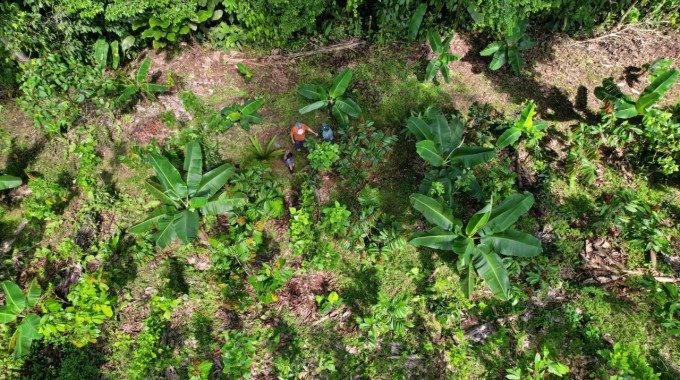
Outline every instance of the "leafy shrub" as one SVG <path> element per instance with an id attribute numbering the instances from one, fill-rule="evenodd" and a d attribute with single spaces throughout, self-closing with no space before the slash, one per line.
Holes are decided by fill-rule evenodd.
<path id="1" fill-rule="evenodd" d="M 343 184 L 353 187 L 359 187 L 363 188 L 364 182 L 371 181 L 377 176 L 380 165 L 388 161 L 398 139 L 393 130 L 381 130 L 376 127 L 373 122 L 369 121 L 355 126 L 348 126 L 338 130 L 340 150 L 343 154 L 336 164 L 338 174 L 341 176 Z"/>
<path id="2" fill-rule="evenodd" d="M 262 264 L 262 268 L 258 271 L 257 275 L 249 277 L 248 280 L 255 290 L 258 298 L 266 305 L 272 302 L 278 301 L 277 291 L 292 277 L 293 273 L 291 268 L 285 266 L 285 261 L 280 259 L 272 265 L 265 263 Z"/>
<path id="3" fill-rule="evenodd" d="M 123 90 L 118 99 L 120 103 L 124 104 L 131 99 L 134 99 L 135 95 L 140 94 L 149 99 L 155 100 L 154 93 L 160 93 L 169 91 L 169 87 L 166 85 L 161 85 L 149 82 L 146 82 L 151 62 L 151 58 L 146 58 L 140 66 L 136 74 L 132 79 L 128 80 L 128 85 Z"/>
<path id="4" fill-rule="evenodd" d="M 493 42 L 479 53 L 483 56 L 489 56 L 493 55 L 493 59 L 489 65 L 489 68 L 494 71 L 499 69 L 508 62 L 514 75 L 519 75 L 523 64 L 520 51 L 530 49 L 536 44 L 530 37 L 525 34 L 527 24 L 525 20 L 519 20 L 515 17 L 507 20 L 508 24 L 505 33 L 505 39 Z"/>
<path id="5" fill-rule="evenodd" d="M 428 31 L 428 40 L 435 57 L 429 61 L 426 70 L 426 81 L 433 81 L 440 71 L 446 83 L 450 82 L 448 63 L 459 60 L 461 56 L 449 53 L 450 43 L 454 36 L 452 35 L 441 40 L 438 34 L 434 31 Z"/>
<path id="6" fill-rule="evenodd" d="M 58 54 L 48 54 L 44 58 L 32 59 L 23 72 L 21 88 L 22 94 L 18 101 L 25 112 L 33 118 L 35 125 L 49 133 L 61 133 L 69 130 L 81 115 L 81 108 L 88 102 L 92 102 L 101 111 L 111 110 L 113 104 L 109 97 L 118 87 L 114 80 L 106 76 L 103 69 L 99 67 L 84 65 L 71 58 Z"/>
<path id="7" fill-rule="evenodd" d="M 551 374 L 561 378 L 561 377 L 569 372 L 569 367 L 561 363 L 556 362 L 549 357 L 551 353 L 544 345 L 542 352 L 543 356 L 541 353 L 536 353 L 533 357 L 533 362 L 523 363 L 523 366 L 507 370 L 508 374 L 505 378 L 513 380 L 534 379 L 542 379 L 550 377 Z"/>
<path id="8" fill-rule="evenodd" d="M 342 236 L 349 226 L 350 224 L 349 219 L 352 213 L 347 208 L 336 201 L 335 202 L 334 206 L 323 209 L 324 218 L 323 225 L 332 235 Z"/>
<path id="9" fill-rule="evenodd" d="M 391 299 L 381 292 L 378 292 L 378 303 L 372 306 L 371 311 L 371 316 L 367 317 L 357 317 L 356 320 L 361 330 L 366 332 L 365 342 L 367 346 L 372 348 L 376 347 L 380 338 L 389 333 L 400 336 L 406 332 L 406 328 L 414 327 L 409 318 L 413 312 L 413 308 L 410 305 L 411 300 L 407 294 L 403 293 L 398 294 Z"/>
<path id="10" fill-rule="evenodd" d="M 57 184 L 51 183 L 40 178 L 34 178 L 28 180 L 28 185 L 31 190 L 31 194 L 22 200 L 22 206 L 25 210 L 26 217 L 37 220 L 51 220 L 61 209 L 67 200 L 68 191 Z"/>
<path id="11" fill-rule="evenodd" d="M 264 145 L 254 136 L 249 135 L 248 137 L 251 143 L 251 151 L 255 159 L 263 161 L 267 161 L 272 159 L 283 154 L 285 149 L 274 149 L 273 147 L 277 144 L 276 140 L 276 136 L 274 136 Z"/>
<path id="12" fill-rule="evenodd" d="M 310 187 L 303 187 L 301 191 L 301 201 L 300 210 L 293 207 L 289 209 L 291 217 L 290 224 L 290 239 L 292 246 L 293 253 L 297 255 L 308 254 L 313 253 L 315 249 L 316 241 L 314 225 L 315 223 L 314 215 L 315 209 L 315 197 L 314 190 Z"/>
<path id="13" fill-rule="evenodd" d="M 251 366 L 257 351 L 257 341 L 251 336 L 243 334 L 235 330 L 231 330 L 225 333 L 226 342 L 222 349 L 223 374 L 227 375 L 231 378 L 243 378 L 250 379 Z"/>
<path id="14" fill-rule="evenodd" d="M 54 341 L 58 342 L 65 338 L 77 347 L 82 347 L 90 343 L 95 343 L 102 332 L 99 327 L 105 320 L 113 317 L 112 301 L 109 297 L 108 287 L 100 275 L 93 275 L 82 278 L 66 297 L 70 305 L 64 308 L 54 299 L 47 299 L 42 306 L 44 314 L 40 322 L 39 332 L 44 334 L 46 342 Z"/>
<path id="15" fill-rule="evenodd" d="M 316 144 L 311 148 L 307 158 L 308 158 L 310 166 L 315 170 L 328 170 L 336 162 L 340 159 L 340 149 L 339 145 L 326 142 L 323 142 Z"/>
<path id="16" fill-rule="evenodd" d="M 547 123 L 540 121 L 534 121 L 533 118 L 535 114 L 535 105 L 533 101 L 529 101 L 521 113 L 520 118 L 498 138 L 496 144 L 497 148 L 503 148 L 516 142 L 523 134 L 528 138 L 527 145 L 529 147 L 535 148 L 544 135 L 543 130 L 548 127 Z"/>
<path id="17" fill-rule="evenodd" d="M 653 368 L 647 362 L 638 344 L 633 343 L 627 344 L 618 342 L 614 345 L 613 350 L 598 350 L 598 352 L 607 362 L 614 374 L 609 379 L 626 379 L 630 378 L 652 380 L 660 378 L 659 374 L 655 373 Z"/>

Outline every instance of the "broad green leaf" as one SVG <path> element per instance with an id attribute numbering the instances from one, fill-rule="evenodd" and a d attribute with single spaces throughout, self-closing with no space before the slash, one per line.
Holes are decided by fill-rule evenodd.
<path id="1" fill-rule="evenodd" d="M 258 99 L 253 99 L 246 102 L 244 104 L 240 110 L 243 115 L 253 115 L 265 102 L 264 98 L 256 98 Z"/>
<path id="2" fill-rule="evenodd" d="M 409 131 L 415 136 L 417 140 L 425 140 L 432 139 L 432 134 L 428 125 L 425 121 L 418 117 L 412 116 L 407 121 L 406 125 Z"/>
<path id="3" fill-rule="evenodd" d="M 426 80 L 429 81 L 433 81 L 439 71 L 439 67 L 441 66 L 441 62 L 437 59 L 434 59 L 430 60 L 426 68 Z"/>
<path id="4" fill-rule="evenodd" d="M 11 342 L 14 346 L 14 358 L 18 360 L 28 355 L 30 351 L 30 348 L 33 340 L 42 338 L 42 334 L 37 331 L 38 326 L 40 322 L 40 318 L 38 315 L 31 313 L 24 318 L 22 322 L 17 328 Z"/>
<path id="5" fill-rule="evenodd" d="M 515 47 L 509 47 L 507 50 L 507 57 L 512 71 L 517 77 L 521 72 L 523 64 L 522 57 L 520 51 Z"/>
<path id="6" fill-rule="evenodd" d="M 21 178 L 9 175 L 1 175 L 0 178 L 0 190 L 3 190 L 17 187 L 17 186 L 21 185 L 22 181 Z"/>
<path id="7" fill-rule="evenodd" d="M 186 180 L 188 195 L 193 196 L 198 188 L 202 179 L 203 166 L 202 151 L 199 142 L 194 140 L 188 143 L 185 148 L 185 158 L 183 166 L 183 169 L 186 173 Z"/>
<path id="8" fill-rule="evenodd" d="M 651 84 L 646 87 L 641 95 L 641 98 L 648 94 L 654 93 L 658 94 L 660 98 L 670 89 L 677 80 L 679 74 L 678 70 L 669 70 L 657 76 Z"/>
<path id="9" fill-rule="evenodd" d="M 193 209 L 197 209 L 202 207 L 206 205 L 208 202 L 208 198 L 204 197 L 194 197 L 190 199 L 189 204 L 189 208 Z"/>
<path id="10" fill-rule="evenodd" d="M 422 194 L 414 194 L 410 196 L 410 201 L 413 207 L 421 213 L 429 222 L 449 231 L 453 230 L 455 226 L 462 226 L 461 221 L 453 217 L 452 210 L 444 206 L 432 198 Z"/>
<path id="11" fill-rule="evenodd" d="M 109 45 L 105 39 L 98 39 L 93 46 L 94 50 L 94 58 L 96 63 L 101 67 L 106 67 L 108 59 Z"/>
<path id="12" fill-rule="evenodd" d="M 445 116 L 441 113 L 437 113 L 434 118 L 430 124 L 430 128 L 432 132 L 432 139 L 436 144 L 438 149 L 443 152 L 450 144 L 451 138 L 451 130 Z"/>
<path id="13" fill-rule="evenodd" d="M 511 127 L 505 131 L 498 139 L 496 143 L 496 148 L 500 149 L 513 144 L 518 140 L 522 133 L 522 131 L 515 127 Z"/>
<path id="14" fill-rule="evenodd" d="M 437 53 L 441 51 L 443 47 L 441 40 L 437 32 L 433 30 L 429 30 L 427 33 L 427 37 L 431 48 L 435 53 Z"/>
<path id="15" fill-rule="evenodd" d="M 198 212 L 187 209 L 175 215 L 173 222 L 172 222 L 175 233 L 180 240 L 187 244 L 197 236 L 198 232 L 199 216 Z"/>
<path id="16" fill-rule="evenodd" d="M 468 222 L 465 229 L 465 233 L 468 237 L 472 237 L 476 232 L 486 225 L 490 217 L 492 209 L 492 204 L 487 202 L 487 205 L 472 216 Z"/>
<path id="17" fill-rule="evenodd" d="M 482 56 L 490 56 L 496 53 L 500 48 L 504 46 L 503 42 L 499 41 L 496 41 L 491 43 L 488 46 L 480 52 L 481 57 Z"/>
<path id="18" fill-rule="evenodd" d="M 440 67 L 440 72 L 441 72 L 445 82 L 448 83 L 450 83 L 450 72 L 448 67 L 446 63 L 442 63 L 442 64 Z"/>
<path id="19" fill-rule="evenodd" d="M 491 247 L 496 252 L 503 255 L 509 256 L 530 257 L 539 255 L 542 251 L 541 244 L 539 240 L 530 234 L 512 229 L 507 229 L 509 230 L 491 235 L 487 235 L 481 238 L 481 243 Z"/>
<path id="20" fill-rule="evenodd" d="M 332 108 L 331 112 L 332 114 L 339 123 L 343 126 L 345 126 L 349 124 L 349 118 L 347 114 L 345 113 L 335 104 Z"/>
<path id="21" fill-rule="evenodd" d="M 496 52 L 493 57 L 491 63 L 490 61 L 489 68 L 493 71 L 495 71 L 501 68 L 506 62 L 506 50 L 507 49 L 503 48 L 502 49 Z"/>
<path id="22" fill-rule="evenodd" d="M 531 38 L 525 35 L 519 42 L 518 47 L 521 50 L 527 50 L 533 48 L 535 45 L 535 41 Z"/>
<path id="23" fill-rule="evenodd" d="M 632 100 L 624 94 L 622 92 L 611 77 L 610 77 L 603 80 L 602 85 L 595 88 L 594 93 L 597 98 L 601 100 L 605 100 L 609 101 L 613 103 L 620 99 L 626 100 L 632 103 Z"/>
<path id="24" fill-rule="evenodd" d="M 509 279 L 507 271 L 500 257 L 495 252 L 490 252 L 484 247 L 478 247 L 477 254 L 474 261 L 477 272 L 494 294 L 498 298 L 502 300 L 507 301 L 509 297 Z"/>
<path id="25" fill-rule="evenodd" d="M 166 39 L 171 42 L 175 42 L 177 38 L 177 34 L 173 32 L 171 32 L 166 35 Z"/>
<path id="26" fill-rule="evenodd" d="M 332 85 L 329 91 L 330 98 L 336 99 L 344 94 L 349 85 L 352 78 L 352 71 L 346 67 L 334 80 Z"/>
<path id="27" fill-rule="evenodd" d="M 14 312 L 10 306 L 4 305 L 5 306 L 0 306 L 0 324 L 9 323 L 15 321 L 17 318 L 18 314 Z"/>
<path id="28" fill-rule="evenodd" d="M 27 308 L 32 308 L 36 306 L 40 299 L 41 293 L 42 295 L 42 290 L 36 280 L 34 279 L 30 284 L 29 288 L 26 295 L 27 303 Z"/>
<path id="29" fill-rule="evenodd" d="M 110 45 L 111 49 L 112 61 L 112 68 L 114 69 L 118 68 L 120 61 L 119 41 L 112 41 Z"/>
<path id="30" fill-rule="evenodd" d="M 471 261 L 464 269 L 464 271 L 461 275 L 461 289 L 466 298 L 471 299 L 471 296 L 476 286 L 477 274 L 476 276 L 475 267 Z"/>
<path id="31" fill-rule="evenodd" d="M 440 227 L 435 227 L 424 233 L 416 233 L 411 236 L 409 242 L 412 245 L 416 247 L 425 247 L 447 251 L 451 250 L 454 242 L 459 235 L 453 232 L 444 230 Z"/>
<path id="32" fill-rule="evenodd" d="M 618 99 L 614 104 L 614 117 L 621 119 L 626 119 L 638 116 L 638 111 L 635 104 L 629 102 L 623 99 Z"/>
<path id="33" fill-rule="evenodd" d="M 196 196 L 202 196 L 210 198 L 220 190 L 232 175 L 234 171 L 234 167 L 229 164 L 224 164 L 207 173 L 204 175 L 200 185 L 196 192 Z"/>
<path id="34" fill-rule="evenodd" d="M 436 145 L 432 140 L 423 140 L 416 143 L 416 148 L 418 155 L 432 165 L 436 167 L 440 166 L 444 163 L 444 159 L 441 152 Z"/>
<path id="35" fill-rule="evenodd" d="M 136 40 L 134 36 L 131 35 L 124 38 L 121 43 L 121 49 L 124 54 L 129 48 L 133 46 L 135 41 Z"/>
<path id="36" fill-rule="evenodd" d="M 146 180 L 144 186 L 147 192 L 162 202 L 163 204 L 177 208 L 180 208 L 180 203 L 170 198 L 167 194 L 165 190 L 161 185 L 151 180 Z"/>
<path id="37" fill-rule="evenodd" d="M 326 100 L 319 100 L 321 101 L 317 101 L 299 109 L 299 113 L 301 114 L 305 114 L 316 110 L 327 106 L 329 102 Z"/>
<path id="38" fill-rule="evenodd" d="M 635 105 L 636 114 L 643 115 L 647 112 L 647 109 L 654 105 L 660 98 L 660 94 L 652 92 L 650 93 L 644 94 L 640 96 Z M 617 114 L 615 108 L 615 115 Z"/>
<path id="39" fill-rule="evenodd" d="M 453 33 L 448 36 L 442 42 L 442 46 L 443 48 L 440 54 L 445 55 L 449 54 L 446 52 L 449 50 L 450 44 L 454 37 Z"/>
<path id="40" fill-rule="evenodd" d="M 5 300 L 5 304 L 17 313 L 23 312 L 26 308 L 27 304 L 27 300 L 22 291 L 17 284 L 9 280 L 4 280 L 1 285 L 6 295 Z"/>
<path id="41" fill-rule="evenodd" d="M 201 23 L 205 22 L 213 16 L 213 10 L 207 9 L 205 10 L 201 10 L 197 12 L 198 22 Z"/>
<path id="42" fill-rule="evenodd" d="M 183 181 L 179 172 L 166 157 L 161 156 L 155 153 L 149 153 L 147 157 L 166 193 L 172 200 L 179 200 L 187 196 L 187 184 Z"/>
<path id="43" fill-rule="evenodd" d="M 144 92 L 149 93 L 158 93 L 167 92 L 169 91 L 169 87 L 165 85 L 163 85 L 152 83 L 142 83 L 141 82 L 140 87 Z"/>
<path id="44" fill-rule="evenodd" d="M 416 39 L 422 23 L 422 21 L 427 9 L 427 3 L 420 3 L 416 9 L 410 20 L 409 24 L 408 41 L 414 41 Z"/>
<path id="45" fill-rule="evenodd" d="M 449 151 L 459 147 L 461 145 L 465 126 L 464 122 L 459 116 L 453 115 L 449 123 L 449 128 L 451 132 L 449 142 L 444 146 L 445 150 Z"/>
<path id="46" fill-rule="evenodd" d="M 235 193 L 230 196 L 222 195 L 217 199 L 209 202 L 204 205 L 201 209 L 201 213 L 205 215 L 214 215 L 223 214 L 231 211 L 236 208 L 243 206 L 247 203 L 248 199 L 246 195 L 242 193 Z"/>
<path id="47" fill-rule="evenodd" d="M 464 168 L 470 168 L 488 161 L 496 155 L 496 149 L 490 148 L 467 146 L 462 146 L 457 149 L 451 154 L 450 159 L 454 162 L 460 162 Z"/>
<path id="48" fill-rule="evenodd" d="M 531 131 L 533 128 L 533 118 L 535 114 L 535 104 L 533 101 L 529 101 L 529 102 L 524 108 L 521 113 L 520 117 L 517 122 L 515 126 L 524 131 Z"/>
<path id="49" fill-rule="evenodd" d="M 474 254 L 475 250 L 475 246 L 474 241 L 471 237 L 461 236 L 453 243 L 452 249 L 457 255 L 462 256 L 468 256 Z"/>
<path id="50" fill-rule="evenodd" d="M 524 194 L 515 193 L 508 197 L 501 203 L 493 208 L 488 222 L 482 231 L 485 235 L 494 234 L 504 231 L 517 221 L 519 217 L 528 211 L 534 203 L 534 196 L 526 191 Z"/>
<path id="51" fill-rule="evenodd" d="M 138 84 L 141 85 L 145 80 L 147 76 L 149 69 L 151 61 L 151 59 L 147 57 L 142 63 L 137 73 L 136 79 Z"/>
<path id="52" fill-rule="evenodd" d="M 123 103 L 130 99 L 134 95 L 139 91 L 139 87 L 135 85 L 130 85 L 125 88 L 117 100 L 121 103 Z"/>
<path id="53" fill-rule="evenodd" d="M 172 240 L 176 237 L 176 233 L 173 227 L 173 223 L 174 217 L 172 218 L 166 218 L 159 223 L 157 232 L 152 235 L 152 239 L 155 241 L 157 246 L 162 249 L 172 242 Z"/>
<path id="54" fill-rule="evenodd" d="M 348 115 L 352 117 L 359 117 L 361 114 L 361 109 L 352 99 L 346 98 L 338 98 L 334 106 L 339 108 L 343 112 Z"/>
<path id="55" fill-rule="evenodd" d="M 143 221 L 139 223 L 128 228 L 128 232 L 135 234 L 143 234 L 155 228 L 157 228 L 161 225 L 170 220 L 172 220 L 174 214 L 170 208 L 158 208 L 149 214 L 149 216 Z"/>
<path id="56" fill-rule="evenodd" d="M 303 84 L 300 89 L 300 94 L 304 97 L 308 99 L 317 101 L 320 100 L 324 100 L 327 98 L 327 94 L 324 89 L 317 85 L 313 84 Z"/>

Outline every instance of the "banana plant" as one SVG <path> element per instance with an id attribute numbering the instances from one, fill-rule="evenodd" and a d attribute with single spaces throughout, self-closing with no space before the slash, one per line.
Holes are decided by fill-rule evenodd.
<path id="1" fill-rule="evenodd" d="M 349 117 L 359 117 L 362 112 L 361 108 L 351 99 L 344 96 L 347 89 L 352 78 L 352 71 L 346 68 L 335 78 L 330 88 L 327 89 L 320 85 L 312 84 L 303 84 L 300 89 L 300 94 L 304 97 L 315 102 L 299 109 L 299 114 L 305 114 L 323 108 L 330 106 L 331 113 L 341 125 L 346 126 L 349 122 Z"/>
<path id="2" fill-rule="evenodd" d="M 668 60 L 664 60 L 665 65 L 652 65 L 650 72 L 650 78 L 651 84 L 647 86 L 636 100 L 622 92 L 611 77 L 603 80 L 603 85 L 595 88 L 594 93 L 598 99 L 602 100 L 612 105 L 613 115 L 619 119 L 627 119 L 647 114 L 647 111 L 658 102 L 669 89 L 674 85 L 678 78 L 679 73 L 677 69 L 671 69 L 667 67 L 670 65 Z"/>
<path id="3" fill-rule="evenodd" d="M 0 324 L 8 324 L 17 325 L 14 333 L 10 339 L 9 345 L 9 349 L 13 349 L 13 355 L 15 359 L 20 359 L 26 356 L 30 351 L 33 340 L 41 339 L 43 335 L 38 332 L 40 317 L 34 313 L 26 313 L 37 305 L 40 300 L 42 292 L 36 281 L 32 281 L 26 294 L 24 294 L 19 286 L 15 283 L 6 279 L 1 284 L 5 294 L 5 305 L 0 306 Z"/>
<path id="4" fill-rule="evenodd" d="M 129 228 L 129 232 L 137 234 L 143 234 L 155 229 L 152 237 L 158 247 L 165 248 L 173 239 L 178 238 L 186 244 L 197 236 L 199 224 L 199 215 L 213 215 L 226 213 L 246 203 L 247 199 L 246 195 L 241 193 L 228 194 L 220 191 L 234 172 L 234 167 L 229 164 L 224 164 L 204 174 L 201 147 L 197 141 L 187 143 L 183 168 L 186 173 L 183 180 L 179 172 L 168 159 L 155 153 L 150 153 L 147 157 L 156 174 L 156 180 L 146 180 L 145 189 L 162 203 L 156 210 L 152 211 L 144 221 Z"/>
<path id="5" fill-rule="evenodd" d="M 114 69 L 118 68 L 121 60 L 121 54 L 125 57 L 126 53 L 133 45 L 135 41 L 135 37 L 130 35 L 122 39 L 120 43 L 116 40 L 109 43 L 104 39 L 98 39 L 93 46 L 94 59 L 97 64 L 98 65 L 103 68 L 107 67 L 109 60 L 109 53 L 110 51 L 111 63 L 111 67 Z"/>
<path id="6" fill-rule="evenodd" d="M 494 71 L 498 70 L 504 65 L 509 62 L 511 70 L 515 75 L 519 75 L 523 64 L 521 53 L 522 50 L 526 50 L 531 48 L 535 45 L 535 41 L 525 34 L 527 24 L 526 20 L 514 20 L 508 22 L 506 34 L 504 39 L 490 43 L 485 49 L 479 53 L 483 56 L 493 56 L 492 60 L 489 65 L 489 68 Z"/>
<path id="7" fill-rule="evenodd" d="M 0 190 L 4 190 L 14 188 L 20 185 L 21 185 L 22 181 L 21 178 L 9 175 L 0 175 Z"/>
<path id="8" fill-rule="evenodd" d="M 429 61 L 426 70 L 426 80 L 430 81 L 434 80 L 440 71 L 446 83 L 450 83 L 450 72 L 447 63 L 459 60 L 461 56 L 449 53 L 450 42 L 454 38 L 453 34 L 442 40 L 437 32 L 432 30 L 427 32 L 427 35 L 430 46 L 436 56 Z"/>
<path id="9" fill-rule="evenodd" d="M 256 112 L 261 108 L 265 102 L 263 98 L 257 98 L 255 99 L 248 100 L 241 104 L 234 104 L 224 108 L 216 116 L 220 118 L 220 121 L 211 120 L 207 121 L 209 125 L 217 125 L 222 130 L 228 129 L 235 124 L 239 124 L 244 130 L 248 131 L 252 123 L 260 123 L 264 119 Z"/>
<path id="10" fill-rule="evenodd" d="M 157 84 L 145 81 L 148 74 L 151 61 L 150 58 L 146 58 L 142 63 L 136 75 L 124 89 L 118 99 L 119 103 L 124 103 L 131 99 L 135 95 L 141 91 L 142 94 L 148 98 L 155 99 L 154 93 L 166 92 L 169 91 L 169 86 Z"/>
<path id="11" fill-rule="evenodd" d="M 453 195 L 454 184 L 457 179 L 463 176 L 466 170 L 492 159 L 496 153 L 496 149 L 463 145 L 463 139 L 464 123 L 462 119 L 456 116 L 452 116 L 449 122 L 439 110 L 433 108 L 428 108 L 423 115 L 414 115 L 408 119 L 406 127 L 417 138 L 416 148 L 417 154 L 435 168 L 426 177 L 421 186 L 420 191 L 424 193 L 429 193 L 433 183 L 438 182 L 444 186 L 444 192 L 449 202 L 453 203 Z M 480 188 L 474 180 L 473 187 Z"/>
<path id="12" fill-rule="evenodd" d="M 548 127 L 548 124 L 542 121 L 534 121 L 533 118 L 535 114 L 535 103 L 530 100 L 521 113 L 520 118 L 498 138 L 496 145 L 497 148 L 501 149 L 516 142 L 523 134 L 528 137 L 531 145 L 535 145 L 543 136 L 543 130 Z"/>
<path id="13" fill-rule="evenodd" d="M 508 272 L 500 255 L 514 257 L 530 257 L 538 255 L 542 252 L 540 241 L 532 235 L 511 228 L 518 218 L 529 210 L 534 202 L 534 196 L 526 192 L 522 194 L 513 194 L 496 206 L 492 206 L 493 200 L 472 216 L 465 226 L 461 220 L 453 216 L 453 209 L 424 194 L 413 194 L 410 198 L 411 203 L 434 227 L 426 232 L 413 234 L 409 241 L 413 246 L 431 248 L 455 253 L 458 257 L 458 267 L 461 273 L 462 290 L 466 296 L 470 297 L 477 283 L 477 276 L 481 277 L 497 298 L 507 301 L 510 297 L 510 286 Z"/>

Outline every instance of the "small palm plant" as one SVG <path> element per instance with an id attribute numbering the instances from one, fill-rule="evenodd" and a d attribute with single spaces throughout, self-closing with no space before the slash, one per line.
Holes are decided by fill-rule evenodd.
<path id="1" fill-rule="evenodd" d="M 263 145 L 257 137 L 253 136 L 248 136 L 251 143 L 250 149 L 252 153 L 254 158 L 261 161 L 266 161 L 270 160 L 275 157 L 284 153 L 284 149 L 275 148 L 276 142 L 276 136 L 273 136 L 267 143 Z"/>
<path id="2" fill-rule="evenodd" d="M 147 157 L 156 174 L 156 180 L 147 180 L 145 186 L 146 190 L 161 202 L 161 206 L 155 210 L 142 222 L 129 228 L 129 232 L 137 234 L 147 233 L 152 230 L 157 231 L 151 236 L 158 247 L 163 248 L 169 244 L 173 239 L 178 238 L 186 244 L 197 236 L 199 224 L 199 214 L 206 215 L 215 215 L 229 212 L 247 202 L 246 194 L 236 193 L 229 195 L 225 192 L 219 192 L 234 172 L 234 167 L 229 164 L 224 164 L 204 174 L 201 148 L 199 142 L 193 141 L 187 144 L 185 152 L 185 159 L 183 168 L 186 173 L 184 179 L 168 159 L 155 153 L 150 153 Z"/>

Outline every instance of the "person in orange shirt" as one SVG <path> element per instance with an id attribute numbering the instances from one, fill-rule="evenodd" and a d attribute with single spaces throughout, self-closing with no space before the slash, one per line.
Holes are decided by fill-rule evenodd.
<path id="1" fill-rule="evenodd" d="M 308 131 L 318 137 L 318 134 L 306 125 L 302 123 L 298 122 L 291 128 L 290 134 L 291 140 L 294 144 L 297 151 L 300 152 L 303 147 L 304 147 L 304 143 L 306 138 L 306 132 Z"/>

